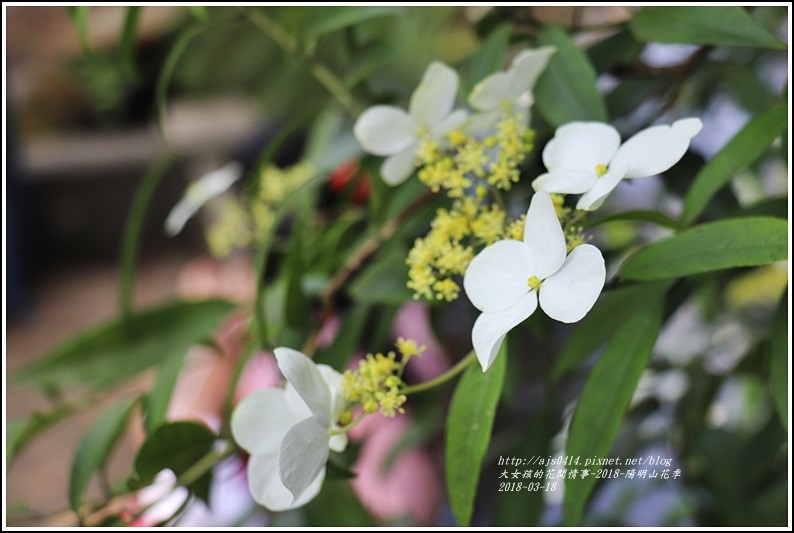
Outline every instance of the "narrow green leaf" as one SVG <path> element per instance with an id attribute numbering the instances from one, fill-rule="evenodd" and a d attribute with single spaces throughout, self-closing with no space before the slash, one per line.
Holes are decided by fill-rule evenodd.
<path id="1" fill-rule="evenodd" d="M 193 39 L 203 31 L 206 27 L 203 23 L 197 23 L 180 33 L 176 41 L 171 48 L 168 53 L 158 78 L 155 89 L 155 102 L 158 115 L 158 122 L 161 132 L 165 133 L 167 91 L 174 72 L 179 61 Z"/>
<path id="2" fill-rule="evenodd" d="M 6 447 L 6 454 L 7 464 L 11 463 L 21 449 L 31 440 L 40 433 L 64 419 L 93 405 L 91 401 L 82 399 L 66 404 L 61 404 L 46 412 L 35 412 L 26 419 L 17 419 L 9 420 L 7 424 Z"/>
<path id="3" fill-rule="evenodd" d="M 344 84 L 347 89 L 353 89 L 375 72 L 378 69 L 398 57 L 399 53 L 398 49 L 388 43 L 380 42 L 375 42 L 365 48 L 357 51 L 357 55 L 350 65 L 349 69 L 344 77 Z"/>
<path id="4" fill-rule="evenodd" d="M 789 326 L 787 294 L 784 293 L 777 311 L 771 337 L 770 382 L 773 397 L 783 428 L 788 429 L 788 381 L 790 366 L 789 362 L 790 354 L 788 350 L 788 330 Z"/>
<path id="5" fill-rule="evenodd" d="M 67 9 L 76 27 L 78 34 L 78 38 L 84 53 L 91 55 L 92 53 L 88 29 L 88 17 L 90 10 L 90 6 L 70 6 Z"/>
<path id="6" fill-rule="evenodd" d="M 669 78 L 652 78 L 637 76 L 627 76 L 621 80 L 618 84 L 606 97 L 606 105 L 610 117 L 621 117 L 633 111 L 643 103 L 647 101 L 656 95 L 664 94 L 667 89 L 672 86 L 673 80 Z"/>
<path id="7" fill-rule="evenodd" d="M 655 307 L 664 296 L 672 282 L 656 282 L 635 285 L 611 291 L 602 295 L 593 308 L 578 324 L 575 330 L 562 350 L 552 372 L 552 377 L 558 378 L 570 371 L 611 338 L 624 322 L 631 317 L 649 307 Z"/>
<path id="8" fill-rule="evenodd" d="M 308 41 L 313 40 L 333 32 L 376 18 L 387 16 L 403 16 L 403 9 L 398 6 L 349 6 L 327 7 L 314 6 L 309 12 L 303 32 L 303 38 Z"/>
<path id="9" fill-rule="evenodd" d="M 714 45 L 736 45 L 751 46 L 784 50 L 786 45 L 770 33 L 740 6 L 655 6 L 643 8 L 630 22 L 630 29 L 639 40 L 646 42 L 679 43 Z"/>
<path id="10" fill-rule="evenodd" d="M 661 227 L 665 227 L 676 230 L 680 229 L 679 222 L 658 211 L 635 210 L 631 211 L 620 212 L 594 219 L 587 220 L 582 223 L 583 227 L 588 228 L 596 227 L 605 223 L 616 221 L 628 221 L 649 222 Z"/>
<path id="11" fill-rule="evenodd" d="M 215 437 L 214 433 L 204 426 L 193 422 L 178 421 L 161 426 L 149 436 L 138 452 L 135 461 L 135 473 L 137 477 L 131 482 L 132 488 L 138 488 L 151 484 L 158 473 L 164 469 L 170 469 L 179 477 L 211 451 Z M 206 502 L 208 498 L 211 479 L 211 473 L 207 472 L 188 487 L 199 497 Z"/>
<path id="12" fill-rule="evenodd" d="M 579 398 L 570 426 L 566 451 L 566 456 L 607 457 L 641 375 L 649 360 L 662 322 L 663 306 L 655 305 L 640 310 L 624 321 L 609 342 L 605 351 L 590 375 Z M 565 481 L 564 518 L 566 525 L 578 525 L 587 499 L 596 481 L 595 472 L 588 476 Z"/>
<path id="13" fill-rule="evenodd" d="M 412 293 L 407 287 L 407 267 L 405 263 L 407 253 L 401 246 L 392 246 L 383 251 L 380 256 L 359 275 L 349 286 L 348 292 L 352 298 L 359 302 L 371 304 L 379 303 L 384 304 L 398 305 L 411 299 Z"/>
<path id="14" fill-rule="evenodd" d="M 119 295 L 119 307 L 122 320 L 128 320 L 133 312 L 132 305 L 132 297 L 134 286 L 134 280 L 138 251 L 140 247 L 141 234 L 147 212 L 157 186 L 175 161 L 175 157 L 171 154 L 165 154 L 148 168 L 134 194 L 129 214 L 126 221 L 124 235 L 122 241 L 120 258 Z"/>
<path id="15" fill-rule="evenodd" d="M 788 122 L 788 105 L 783 103 L 755 117 L 738 133 L 731 139 L 723 149 L 700 170 L 686 195 L 680 221 L 683 226 L 691 224 L 706 206 L 714 194 L 730 181 L 738 171 L 752 164 L 764 154 L 775 139 L 786 130 Z"/>
<path id="16" fill-rule="evenodd" d="M 722 220 L 689 228 L 674 236 L 641 249 L 625 261 L 620 272 L 625 279 L 650 280 L 669 279 L 723 269 L 767 264 L 787 259 L 788 245 L 788 225 L 786 220 L 768 217 L 749 217 Z"/>
<path id="17" fill-rule="evenodd" d="M 501 70 L 510 41 L 514 26 L 510 23 L 502 23 L 491 31 L 481 45 L 467 61 L 466 76 L 467 94 L 471 91 L 476 84 L 490 74 L 497 71 Z"/>
<path id="18" fill-rule="evenodd" d="M 557 49 L 546 69 L 539 79 L 534 93 L 537 109 L 543 118 L 553 126 L 557 127 L 567 122 L 578 120 L 588 120 L 607 121 L 606 105 L 596 87 L 596 74 L 586 55 L 560 27 L 547 26 L 538 33 L 539 45 L 554 45 Z"/>
<path id="19" fill-rule="evenodd" d="M 125 399 L 114 404 L 103 413 L 88 429 L 81 440 L 72 463 L 69 492 L 70 505 L 74 511 L 79 513 L 83 502 L 84 495 L 93 474 L 97 471 L 104 469 L 109 455 L 115 444 L 125 428 L 133 404 L 130 400 Z"/>
<path id="20" fill-rule="evenodd" d="M 164 359 L 157 369 L 157 374 L 154 385 L 145 396 L 143 400 L 143 409 L 145 416 L 144 424 L 147 434 L 149 434 L 159 427 L 165 420 L 168 407 L 171 401 L 172 395 L 185 360 L 186 353 L 182 353 L 182 357 L 171 357 Z"/>
<path id="21" fill-rule="evenodd" d="M 284 263 L 285 274 L 287 279 L 287 287 L 284 316 L 287 326 L 294 328 L 300 328 L 306 325 L 310 313 L 309 302 L 302 286 L 303 279 L 305 272 L 303 253 L 302 225 L 298 216 L 293 226 L 290 238 L 289 251 Z"/>
<path id="22" fill-rule="evenodd" d="M 209 22 L 210 18 L 209 12 L 206 6 L 194 6 L 189 6 L 189 10 L 196 20 L 200 22 L 205 23 Z"/>
<path id="23" fill-rule="evenodd" d="M 473 362 L 465 372 L 457 386 L 452 398 L 446 426 L 445 465 L 447 490 L 453 513 L 461 527 L 468 527 L 471 521 L 482 462 L 490 442 L 492 427 L 504 379 L 507 359 L 507 343 L 505 340 L 494 362 L 487 372 L 483 372 L 477 361 Z"/>
<path id="24" fill-rule="evenodd" d="M 13 381 L 45 387 L 60 387 L 75 384 L 82 384 L 94 390 L 101 390 L 131 378 L 147 368 L 157 365 L 170 358 L 182 359 L 190 346 L 211 333 L 234 307 L 230 302 L 216 300 L 210 300 L 196 303 L 174 302 L 133 315 L 126 323 L 115 319 L 81 334 L 62 344 L 44 357 L 22 368 L 11 376 Z"/>
<path id="25" fill-rule="evenodd" d="M 142 6 L 131 6 L 127 8 L 123 24 L 120 41 L 120 54 L 122 64 L 128 79 L 133 80 L 137 77 L 136 54 L 136 32 Z"/>

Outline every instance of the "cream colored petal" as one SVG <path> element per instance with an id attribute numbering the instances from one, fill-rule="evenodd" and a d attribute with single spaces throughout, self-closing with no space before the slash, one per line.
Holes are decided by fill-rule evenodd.
<path id="1" fill-rule="evenodd" d="M 320 492 L 325 475 L 324 467 L 304 491 L 299 498 L 294 498 L 291 492 L 284 486 L 279 477 L 278 453 L 262 455 L 252 455 L 249 460 L 247 470 L 249 486 L 254 500 L 268 509 L 275 512 L 288 510 L 300 507 L 306 504 Z"/>
<path id="2" fill-rule="evenodd" d="M 490 367 L 497 355 L 505 336 L 510 330 L 530 316 L 536 310 L 538 303 L 537 294 L 534 290 L 527 293 L 513 306 L 498 312 L 484 312 L 477 319 L 472 330 L 472 341 L 475 352 L 484 372 Z"/>
<path id="3" fill-rule="evenodd" d="M 620 144 L 620 135 L 612 126 L 598 122 L 573 122 L 557 128 L 553 139 L 545 147 L 542 156 L 544 164 L 550 173 L 562 172 L 595 173 L 597 165 L 608 165 L 617 151 Z"/>
<path id="4" fill-rule="evenodd" d="M 274 352 L 279 368 L 289 382 L 302 398 L 313 414 L 324 416 L 326 420 L 326 426 L 331 413 L 331 398 L 328 386 L 314 362 L 305 355 L 291 348 L 279 347 Z"/>
<path id="5" fill-rule="evenodd" d="M 539 291 L 540 306 L 547 315 L 556 320 L 567 323 L 577 322 L 583 318 L 592 307 L 600 294 L 605 282 L 605 268 L 603 256 L 596 247 L 588 244 L 583 244 L 576 247 L 568 257 L 562 267 L 557 273 L 543 281 Z"/>
<path id="6" fill-rule="evenodd" d="M 321 415 L 315 415 L 292 426 L 285 436 L 281 443 L 278 460 L 280 478 L 282 483 L 296 498 L 300 497 L 325 466 L 329 452 L 329 429 L 327 418 Z"/>
<path id="7" fill-rule="evenodd" d="M 405 111 L 393 106 L 377 105 L 367 109 L 360 115 L 353 128 L 354 135 L 365 151 L 378 156 L 389 156 L 397 154 L 416 141 L 418 126 Z"/>
<path id="8" fill-rule="evenodd" d="M 534 273 L 534 264 L 530 249 L 522 242 L 513 240 L 503 240 L 486 247 L 471 261 L 464 275 L 464 289 L 472 304 L 482 311 L 488 312 L 501 311 L 514 305 L 529 292 L 528 280 Z"/>
<path id="9" fill-rule="evenodd" d="M 457 94 L 459 82 L 457 72 L 441 62 L 433 62 L 427 68 L 419 85 L 412 95 L 409 105 L 409 113 L 415 124 L 431 129 L 435 127 L 451 113 Z"/>
<path id="10" fill-rule="evenodd" d="M 538 191 L 533 196 L 527 214 L 524 233 L 524 242 L 531 252 L 534 265 L 534 270 L 533 274 L 542 280 L 556 272 L 565 261 L 566 253 L 566 241 L 550 195 L 543 191 Z"/>
<path id="11" fill-rule="evenodd" d="M 637 178 L 655 175 L 667 170 L 680 160 L 688 149 L 690 141 L 700 130 L 703 126 L 699 118 L 689 118 L 676 121 L 670 126 L 664 125 L 654 126 L 641 131 L 636 134 L 621 145 L 614 158 L 612 164 L 616 166 L 627 166 L 628 170 L 625 177 L 630 178 Z"/>
<path id="12" fill-rule="evenodd" d="M 284 389 L 275 388 L 254 391 L 245 397 L 234 410 L 231 421 L 231 428 L 234 439 L 239 445 L 252 454 L 261 454 L 276 453 L 284 436 L 293 424 L 299 420 L 293 410 L 287 402 Z"/>
<path id="13" fill-rule="evenodd" d="M 410 177 L 416 169 L 415 164 L 415 154 L 418 147 L 418 143 L 412 143 L 400 152 L 384 160 L 381 166 L 381 176 L 384 182 L 392 186 L 400 185 Z"/>

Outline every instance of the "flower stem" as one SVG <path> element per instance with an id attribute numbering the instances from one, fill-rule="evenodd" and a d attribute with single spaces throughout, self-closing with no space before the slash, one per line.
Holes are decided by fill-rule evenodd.
<path id="1" fill-rule="evenodd" d="M 429 381 L 404 388 L 401 392 L 406 395 L 425 391 L 440 385 L 450 380 L 467 368 L 475 359 L 475 352 L 472 350 L 454 366 L 444 373 Z"/>
<path id="2" fill-rule="evenodd" d="M 246 9 L 242 11 L 252 23 L 264 32 L 279 46 L 286 52 L 298 60 L 337 100 L 350 115 L 355 118 L 360 114 L 361 108 L 343 82 L 327 66 L 312 58 L 302 54 L 296 41 L 287 33 L 271 18 L 261 10 Z"/>
<path id="3" fill-rule="evenodd" d="M 215 447 L 202 457 L 195 463 L 181 474 L 176 480 L 174 489 L 178 486 L 187 486 L 193 483 L 210 470 L 216 463 L 232 454 L 236 448 L 227 441 L 220 441 L 222 446 Z"/>

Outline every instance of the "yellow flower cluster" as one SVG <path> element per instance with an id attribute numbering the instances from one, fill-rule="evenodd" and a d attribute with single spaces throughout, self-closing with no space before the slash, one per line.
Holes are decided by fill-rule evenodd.
<path id="1" fill-rule="evenodd" d="M 503 238 L 514 238 L 519 232 L 519 238 L 523 236 L 523 224 L 517 229 L 517 222 L 508 222 L 504 210 L 495 205 L 487 206 L 481 204 L 480 200 L 469 196 L 455 201 L 450 209 L 438 209 L 435 219 L 431 223 L 431 230 L 425 237 L 416 239 L 406 261 L 409 267 L 409 279 L 407 286 L 414 291 L 414 299 L 424 298 L 451 301 L 459 296 L 460 286 L 452 277 L 462 276 L 475 254 L 475 248 L 491 244 Z"/>
<path id="2" fill-rule="evenodd" d="M 261 241 L 271 227 L 275 219 L 275 210 L 285 197 L 313 176 L 314 168 L 310 163 L 302 163 L 283 170 L 270 164 L 260 175 L 253 194 L 245 201 L 227 197 L 213 204 L 215 211 L 214 223 L 207 230 L 206 239 L 211 253 L 217 257 L 226 257 L 236 249 L 245 247 Z"/>
<path id="3" fill-rule="evenodd" d="M 445 189 L 450 198 L 463 198 L 466 190 L 478 181 L 484 181 L 489 185 L 498 189 L 508 190 L 520 177 L 519 166 L 533 147 L 535 133 L 517 117 L 507 114 L 495 125 L 494 133 L 481 139 L 469 136 L 459 130 L 454 130 L 448 134 L 451 149 L 444 149 L 438 142 L 431 140 L 424 141 L 417 153 L 418 164 L 422 167 L 418 173 L 418 178 L 434 192 Z"/>
<path id="4" fill-rule="evenodd" d="M 359 368 L 355 371 L 347 370 L 343 375 L 341 390 L 346 400 L 352 404 L 360 404 L 367 415 L 379 411 L 384 416 L 393 417 L 399 412 L 405 412 L 401 405 L 407 400 L 406 395 L 401 392 L 403 385 L 401 377 L 404 366 L 410 358 L 418 356 L 426 350 L 426 346 L 420 346 L 413 340 L 400 337 L 397 341 L 397 348 L 401 355 L 401 360 L 397 360 L 396 352 L 369 354 L 359 362 Z"/>

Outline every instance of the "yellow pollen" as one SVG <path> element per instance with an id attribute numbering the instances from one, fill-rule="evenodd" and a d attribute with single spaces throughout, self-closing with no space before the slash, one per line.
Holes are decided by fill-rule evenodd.
<path id="1" fill-rule="evenodd" d="M 541 280 L 540 280 L 535 276 L 531 276 L 528 280 L 528 286 L 532 289 L 539 290 L 539 289 L 541 285 Z"/>
<path id="2" fill-rule="evenodd" d="M 607 166 L 603 164 L 597 164 L 595 168 L 596 172 L 599 176 L 603 176 L 607 171 Z"/>

